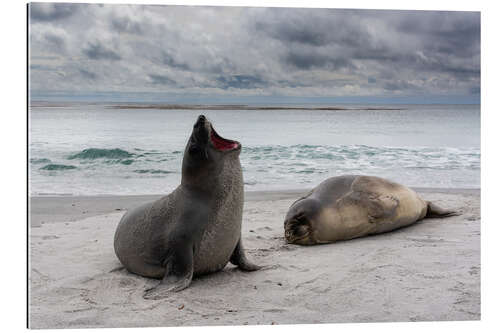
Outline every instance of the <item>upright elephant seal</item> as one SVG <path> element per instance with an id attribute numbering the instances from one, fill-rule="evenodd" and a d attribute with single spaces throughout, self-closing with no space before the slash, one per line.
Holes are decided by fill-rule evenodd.
<path id="1" fill-rule="evenodd" d="M 344 175 L 346 176 L 332 177 L 322 182 L 308 194 L 294 202 L 287 213 L 284 224 L 286 241 L 290 243 L 309 245 L 333 242 L 386 232 L 409 225 L 426 217 L 444 217 L 458 215 L 455 211 L 443 209 L 430 202 L 424 201 L 412 190 L 402 185 L 378 177 L 366 176 Z"/>
<path id="2" fill-rule="evenodd" d="M 194 126 L 183 155 L 181 184 L 170 194 L 156 201 L 145 204 L 126 213 L 121 220 L 117 228 L 114 239 L 114 247 L 116 255 L 127 270 L 145 277 L 163 279 L 159 285 L 145 292 L 144 297 L 150 299 L 162 298 L 170 292 L 182 290 L 189 286 L 193 276 L 219 271 L 224 268 L 229 261 L 245 271 L 253 271 L 261 268 L 246 259 L 241 238 L 241 231 L 243 200 L 243 179 L 239 156 L 242 147 L 239 142 L 225 139 L 219 136 L 205 116 L 200 115 Z"/>

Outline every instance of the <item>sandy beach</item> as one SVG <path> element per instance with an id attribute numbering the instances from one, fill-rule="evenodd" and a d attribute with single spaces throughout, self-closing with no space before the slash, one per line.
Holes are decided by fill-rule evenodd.
<path id="1" fill-rule="evenodd" d="M 134 275 L 122 268 L 113 251 L 113 236 L 117 224 L 126 210 L 160 196 L 33 197 L 30 201 L 30 271 L 29 320 L 31 328 L 63 328 L 279 324 L 359 322 L 480 320 L 480 190 L 420 189 L 422 197 L 444 207 L 458 209 L 463 215 L 442 219 L 426 219 L 411 226 L 390 233 L 331 244 L 307 247 L 287 244 L 283 237 L 283 218 L 291 203 L 304 191 L 254 192 L 246 193 L 243 217 L 243 239 L 248 255 L 255 263 L 265 266 L 261 271 L 248 273 L 240 271 L 230 264 L 221 272 L 194 279 L 190 287 L 163 300 L 146 300 L 142 298 L 144 290 L 155 285 L 158 281 Z"/>

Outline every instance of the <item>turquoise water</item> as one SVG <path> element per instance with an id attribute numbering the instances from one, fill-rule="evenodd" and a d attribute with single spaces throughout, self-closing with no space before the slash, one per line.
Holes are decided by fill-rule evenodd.
<path id="1" fill-rule="evenodd" d="M 279 110 L 205 110 L 114 109 L 104 104 L 65 104 L 56 106 L 31 107 L 30 112 L 30 194 L 37 195 L 156 194 L 169 192 L 179 184 L 183 150 L 197 116 L 202 113 L 209 118 L 220 135 L 240 141 L 243 147 L 240 158 L 243 167 L 246 190 L 270 190 L 310 188 L 328 177 L 343 174 L 366 174 L 382 176 L 410 186 L 464 188 L 480 188 L 480 107 L 475 105 L 390 105 L 404 110 L 357 110 L 335 111 Z M 344 105 L 349 108 L 381 108 L 381 105 Z"/>

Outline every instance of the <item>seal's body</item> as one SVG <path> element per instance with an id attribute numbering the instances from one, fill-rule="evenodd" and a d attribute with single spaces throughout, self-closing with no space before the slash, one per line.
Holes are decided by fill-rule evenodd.
<path id="1" fill-rule="evenodd" d="M 241 227 L 243 203 L 243 180 L 239 156 L 241 145 L 235 141 L 224 139 L 217 134 L 210 123 L 204 116 L 200 116 L 194 126 L 192 134 L 184 152 L 181 184 L 172 193 L 153 202 L 145 204 L 125 214 L 117 227 L 114 242 L 115 253 L 126 269 L 141 276 L 162 279 L 160 285 L 147 291 L 144 298 L 160 298 L 169 292 L 182 290 L 190 284 L 193 275 L 199 275 L 219 271 L 230 261 L 241 269 L 249 271 L 260 268 L 246 260 L 241 241 Z"/>
<path id="2" fill-rule="evenodd" d="M 454 211 L 444 210 L 429 202 L 423 200 L 412 190 L 404 186 L 379 177 L 347 175 L 327 179 L 321 183 L 308 194 L 292 204 L 285 218 L 285 237 L 289 243 L 308 245 L 333 242 L 386 232 L 412 224 L 426 217 L 443 217 L 457 215 Z"/>

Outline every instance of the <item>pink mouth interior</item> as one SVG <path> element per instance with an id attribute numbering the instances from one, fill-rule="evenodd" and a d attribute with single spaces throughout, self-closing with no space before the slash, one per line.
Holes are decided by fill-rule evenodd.
<path id="1" fill-rule="evenodd" d="M 211 140 L 216 149 L 224 151 L 234 149 L 238 147 L 238 143 L 237 143 L 233 141 L 227 140 L 221 137 L 212 129 L 211 134 Z"/>

